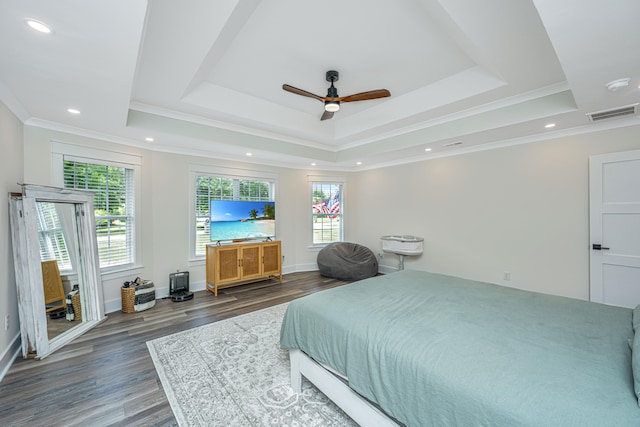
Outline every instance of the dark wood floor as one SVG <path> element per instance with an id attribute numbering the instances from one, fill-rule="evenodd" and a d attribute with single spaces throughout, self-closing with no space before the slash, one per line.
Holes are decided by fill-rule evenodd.
<path id="1" fill-rule="evenodd" d="M 147 349 L 146 341 L 238 315 L 290 301 L 305 295 L 345 284 L 344 282 L 320 276 L 318 272 L 304 272 L 285 275 L 282 286 L 275 280 L 229 288 L 220 292 L 217 298 L 207 291 L 196 292 L 193 300 L 173 303 L 170 299 L 158 300 L 155 307 L 144 312 L 127 314 L 119 312 L 110 314 L 105 322 L 43 360 L 39 361 L 17 358 L 0 385 L 0 424 L 7 426 L 102 426 L 111 425 L 134 426 L 164 426 L 177 425 Z"/>

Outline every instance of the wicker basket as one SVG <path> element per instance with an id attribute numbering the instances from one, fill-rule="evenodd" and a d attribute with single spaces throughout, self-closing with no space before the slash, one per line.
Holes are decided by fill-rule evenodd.
<path id="1" fill-rule="evenodd" d="M 126 287 L 122 286 L 121 289 L 122 308 L 122 312 L 127 313 L 135 313 L 135 286 Z"/>
<path id="2" fill-rule="evenodd" d="M 71 300 L 74 313 L 74 321 L 82 321 L 82 311 L 80 299 L 80 295 L 81 294 L 77 293 L 71 297 Z"/>
<path id="3" fill-rule="evenodd" d="M 121 287 L 122 307 L 122 312 L 127 313 L 132 313 L 146 310 L 155 306 L 155 286 L 151 280 L 143 280 L 141 284 L 127 287 Z"/>

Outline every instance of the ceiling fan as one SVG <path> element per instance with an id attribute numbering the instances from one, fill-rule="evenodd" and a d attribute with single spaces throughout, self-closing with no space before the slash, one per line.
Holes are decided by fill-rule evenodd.
<path id="1" fill-rule="evenodd" d="M 331 83 L 326 97 L 320 96 L 284 83 L 282 88 L 286 91 L 296 94 L 316 99 L 324 103 L 325 110 L 320 120 L 332 119 L 334 113 L 340 109 L 340 102 L 348 102 L 368 100 L 386 97 L 390 97 L 390 92 L 385 89 L 381 89 L 364 92 L 359 93 L 343 97 L 338 96 L 337 90 L 334 86 L 334 82 L 338 81 L 339 77 L 338 71 L 332 70 L 326 72 L 326 80 Z"/>

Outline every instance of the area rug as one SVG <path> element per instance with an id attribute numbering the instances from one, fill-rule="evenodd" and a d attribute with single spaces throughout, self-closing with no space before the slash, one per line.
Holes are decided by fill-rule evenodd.
<path id="1" fill-rule="evenodd" d="M 287 303 L 273 307 L 213 323 L 147 342 L 150 353 L 179 426 L 357 426 L 354 422 L 310 383 L 303 379 L 302 394 L 295 394 L 289 383 L 289 353 L 278 348 L 280 327 Z"/>

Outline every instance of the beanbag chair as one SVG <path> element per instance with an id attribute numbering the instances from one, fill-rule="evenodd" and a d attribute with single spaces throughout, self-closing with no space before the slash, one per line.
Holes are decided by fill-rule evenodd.
<path id="1" fill-rule="evenodd" d="M 336 242 L 328 245 L 319 251 L 317 258 L 317 262 L 319 269 L 321 275 L 341 280 L 359 280 L 375 276 L 378 272 L 378 263 L 374 253 L 368 248 L 360 244 L 347 242 Z"/>

